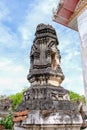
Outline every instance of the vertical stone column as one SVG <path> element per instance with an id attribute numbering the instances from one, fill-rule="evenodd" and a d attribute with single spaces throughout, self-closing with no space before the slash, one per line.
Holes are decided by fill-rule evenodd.
<path id="1" fill-rule="evenodd" d="M 83 72 L 84 87 L 85 96 L 86 98 L 86 106 L 87 104 L 87 9 L 86 9 L 78 16 L 77 20 L 78 24 L 78 30 L 80 35 L 81 43 L 81 52 L 82 58 Z"/>

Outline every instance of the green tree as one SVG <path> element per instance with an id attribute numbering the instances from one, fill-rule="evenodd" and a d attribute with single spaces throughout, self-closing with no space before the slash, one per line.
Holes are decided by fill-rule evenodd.
<path id="1" fill-rule="evenodd" d="M 19 103 L 21 103 L 23 98 L 23 92 L 27 90 L 28 87 L 26 87 L 20 92 L 9 96 L 10 100 L 11 98 L 13 102 L 13 108 L 15 111 Z"/>
<path id="2" fill-rule="evenodd" d="M 13 128 L 13 120 L 12 122 L 13 118 L 13 115 L 11 110 L 10 110 L 8 115 L 4 118 L 0 120 L 0 124 L 2 124 L 6 130 L 7 129 L 12 130 Z"/>
<path id="3" fill-rule="evenodd" d="M 73 101 L 83 101 L 81 102 L 85 103 L 85 97 L 82 95 L 80 95 L 74 92 L 70 91 L 69 90 L 70 100 Z"/>
<path id="4" fill-rule="evenodd" d="M 15 110 L 20 102 L 22 102 L 23 97 L 23 93 L 22 92 L 18 93 L 17 93 L 8 97 L 11 99 L 12 99 L 13 103 L 13 109 Z"/>

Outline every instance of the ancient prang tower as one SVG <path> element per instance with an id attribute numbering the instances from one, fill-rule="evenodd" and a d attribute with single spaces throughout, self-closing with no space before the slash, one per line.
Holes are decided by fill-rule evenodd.
<path id="1" fill-rule="evenodd" d="M 59 44 L 55 30 L 51 25 L 39 24 L 36 29 L 35 38 L 31 49 L 30 56 L 30 69 L 27 78 L 31 84 L 31 87 L 27 88 L 29 89 L 24 92 L 24 97 L 22 103 L 20 103 L 17 109 L 17 111 L 14 115 L 14 123 L 15 121 L 14 129 L 17 130 L 25 130 L 29 129 L 30 130 L 80 130 L 80 128 L 82 121 L 81 115 L 79 113 L 76 105 L 71 102 L 69 96 L 68 91 L 62 87 L 61 86 L 62 81 L 64 80 L 64 76 L 60 65 L 61 59 L 60 51 L 57 47 L 58 43 Z"/>

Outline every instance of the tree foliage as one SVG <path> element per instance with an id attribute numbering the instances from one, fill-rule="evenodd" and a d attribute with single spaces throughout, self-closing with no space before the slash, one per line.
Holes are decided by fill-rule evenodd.
<path id="1" fill-rule="evenodd" d="M 84 95 L 80 95 L 74 92 L 70 91 L 69 90 L 70 100 L 73 101 L 82 101 L 80 102 L 85 103 L 85 99 Z"/>
<path id="2" fill-rule="evenodd" d="M 10 95 L 9 98 L 12 99 L 13 103 L 13 109 L 15 110 L 20 102 L 22 102 L 23 97 L 23 93 L 21 92 L 19 93 L 17 93 L 13 95 Z"/>
<path id="3" fill-rule="evenodd" d="M 21 103 L 23 98 L 23 92 L 27 90 L 28 87 L 25 87 L 22 91 L 15 94 L 9 96 L 10 100 L 11 98 L 13 102 L 13 108 L 15 111 L 19 103 Z"/>
<path id="4" fill-rule="evenodd" d="M 12 122 L 13 116 L 12 111 L 10 110 L 8 115 L 4 118 L 0 120 L 0 124 L 2 124 L 6 130 L 7 129 L 12 130 L 13 126 L 13 120 Z"/>

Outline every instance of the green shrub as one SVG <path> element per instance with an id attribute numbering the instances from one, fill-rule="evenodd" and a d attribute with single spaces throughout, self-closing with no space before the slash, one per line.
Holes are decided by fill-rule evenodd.
<path id="1" fill-rule="evenodd" d="M 12 122 L 13 118 L 12 113 L 13 112 L 9 111 L 9 114 L 4 118 L 0 120 L 0 124 L 2 124 L 6 130 L 7 129 L 12 130 L 13 126 L 13 120 Z"/>

